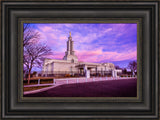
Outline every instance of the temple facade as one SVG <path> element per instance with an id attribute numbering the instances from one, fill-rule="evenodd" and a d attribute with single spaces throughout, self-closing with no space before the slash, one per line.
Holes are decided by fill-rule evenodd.
<path id="1" fill-rule="evenodd" d="M 100 73 L 102 74 L 109 73 L 107 72 L 115 70 L 115 67 L 113 63 L 98 63 L 82 62 L 78 61 L 78 57 L 75 55 L 74 46 L 74 41 L 73 41 L 71 36 L 71 32 L 70 32 L 67 43 L 67 49 L 64 56 L 62 60 L 52 59 L 45 59 L 43 64 L 43 68 L 42 72 L 43 76 L 46 76 L 56 74 L 78 74 L 83 74 L 87 72 L 88 71 L 91 75 L 91 73 L 94 74 Z"/>

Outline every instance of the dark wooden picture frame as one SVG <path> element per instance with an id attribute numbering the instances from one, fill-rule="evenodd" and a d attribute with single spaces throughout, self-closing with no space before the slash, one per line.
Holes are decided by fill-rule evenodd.
<path id="1" fill-rule="evenodd" d="M 1 2 L 1 24 L 2 28 L 1 53 L 1 113 L 1 119 L 6 119 L 10 118 L 15 119 L 34 119 L 39 118 L 50 119 L 48 118 L 57 119 L 121 119 L 119 120 L 128 119 L 140 119 L 157 120 L 160 118 L 159 109 L 159 87 L 158 83 L 159 77 L 159 37 L 159 4 L 160 6 L 159 0 L 134 1 L 130 0 L 120 1 L 106 1 L 108 0 L 100 1 L 45 1 L 9 1 L 5 0 Z M 108 99 L 104 98 L 87 98 L 83 99 L 73 98 L 54 98 L 26 99 L 22 97 L 22 86 L 21 86 L 23 75 L 23 52 L 21 24 L 23 20 L 41 21 L 68 22 L 84 22 L 88 21 L 103 22 L 108 20 L 111 21 L 137 21 L 139 25 L 138 30 L 138 36 L 139 40 L 137 45 L 138 56 L 137 60 L 138 64 L 138 75 L 137 79 L 139 80 L 138 88 L 139 95 L 138 99 L 112 98 Z"/>

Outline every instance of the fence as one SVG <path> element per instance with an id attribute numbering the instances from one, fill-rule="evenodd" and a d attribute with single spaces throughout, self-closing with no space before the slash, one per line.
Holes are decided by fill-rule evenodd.
<path id="1" fill-rule="evenodd" d="M 42 76 L 45 77 L 45 76 L 48 77 L 53 77 L 57 76 L 66 77 L 72 77 L 70 76 L 76 77 L 80 77 L 85 76 L 85 72 L 83 71 L 44 71 L 46 72 L 42 72 Z M 96 76 L 94 77 L 98 76 L 96 77 L 100 76 L 98 77 L 102 76 L 100 77 L 107 76 L 111 76 L 112 75 L 112 71 L 90 71 L 90 76 Z"/>
<path id="2" fill-rule="evenodd" d="M 125 76 L 127 77 L 98 77 L 86 78 L 82 77 L 84 78 L 71 78 L 57 79 L 53 79 L 53 83 L 41 84 L 40 85 L 40 80 L 42 79 L 38 79 L 38 84 L 30 85 L 24 85 L 24 87 L 28 87 L 39 86 L 54 85 L 58 85 L 69 84 L 79 83 L 92 82 L 98 81 L 113 80 L 128 79 L 128 78 L 132 79 L 130 78 L 134 78 L 136 77 L 131 77 Z"/>

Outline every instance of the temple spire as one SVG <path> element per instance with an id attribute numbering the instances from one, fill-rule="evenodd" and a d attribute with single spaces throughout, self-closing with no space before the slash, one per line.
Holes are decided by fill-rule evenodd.
<path id="1" fill-rule="evenodd" d="M 71 37 L 71 32 L 69 32 L 69 37 Z"/>
<path id="2" fill-rule="evenodd" d="M 67 51 L 65 52 L 65 56 L 62 58 L 65 60 L 69 60 L 73 62 L 76 61 L 78 61 L 78 59 L 76 55 L 75 56 L 74 45 L 74 41 L 73 41 L 71 36 L 71 32 L 69 32 L 69 35 L 67 43 Z"/>
<path id="3" fill-rule="evenodd" d="M 67 43 L 67 49 L 66 53 L 69 55 L 74 55 L 74 46 L 73 45 L 74 41 L 72 41 L 71 32 L 69 32 L 69 35 Z"/>

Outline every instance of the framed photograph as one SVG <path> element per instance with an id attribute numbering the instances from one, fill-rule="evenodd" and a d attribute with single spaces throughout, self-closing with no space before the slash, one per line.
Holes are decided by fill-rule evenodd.
<path id="1" fill-rule="evenodd" d="M 113 19 L 111 24 L 108 20 L 105 21 L 110 23 L 100 23 L 100 21 L 93 23 L 39 23 L 35 21 L 35 23 L 31 23 L 28 21 L 23 21 L 23 39 L 23 65 L 24 65 L 23 69 L 24 73 L 23 88 L 24 97 L 83 97 L 126 97 L 135 97 L 139 98 L 139 93 L 137 94 L 139 87 L 139 80 L 137 83 L 137 26 L 139 25 L 138 21 L 129 21 L 132 23 L 124 23 L 126 21 L 121 21 L 122 23 L 117 23 Z M 67 31 L 72 31 L 72 33 Z"/>
<path id="2" fill-rule="evenodd" d="M 126 1 L 76 1 L 27 1 L 23 1 L 1 1 L 2 11 L 2 16 L 1 20 L 2 30 L 1 53 L 2 57 L 1 66 L 2 77 L 1 86 L 1 119 L 66 119 L 117 119 L 121 120 L 126 119 L 144 119 L 157 120 L 160 118 L 159 109 L 159 57 L 159 1 L 134 1 L 130 0 Z"/>

